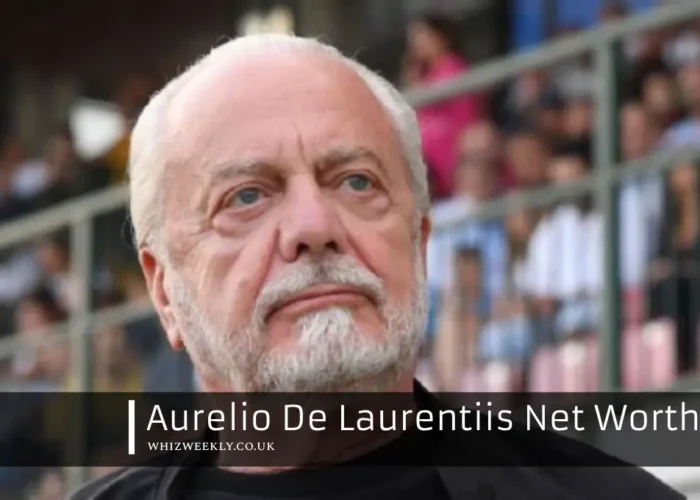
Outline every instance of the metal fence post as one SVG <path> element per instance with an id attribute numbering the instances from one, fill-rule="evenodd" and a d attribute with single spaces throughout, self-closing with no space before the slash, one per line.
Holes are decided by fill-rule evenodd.
<path id="1" fill-rule="evenodd" d="M 71 362 L 71 378 L 76 385 L 74 394 L 78 419 L 72 433 L 76 440 L 71 450 L 72 454 L 70 460 L 78 462 L 70 464 L 68 479 L 69 487 L 73 490 L 89 480 L 89 468 L 84 466 L 87 458 L 90 436 L 90 393 L 92 389 L 92 343 L 90 333 L 91 324 L 90 317 L 92 302 L 93 250 L 93 219 L 86 213 L 78 219 L 73 221 L 71 228 L 71 271 L 76 281 L 77 295 L 70 318 Z"/>
<path id="2" fill-rule="evenodd" d="M 620 371 L 621 359 L 620 336 L 621 320 L 619 282 L 619 226 L 618 187 L 613 169 L 618 168 L 619 160 L 619 118 L 620 114 L 619 89 L 620 62 L 618 58 L 620 51 L 620 42 L 616 40 L 606 40 L 597 47 L 595 54 L 596 71 L 598 76 L 596 93 L 594 145 L 595 149 L 596 177 L 596 201 L 603 218 L 603 288 L 601 297 L 600 352 L 600 368 L 599 391 L 614 391 L 620 387 Z"/>

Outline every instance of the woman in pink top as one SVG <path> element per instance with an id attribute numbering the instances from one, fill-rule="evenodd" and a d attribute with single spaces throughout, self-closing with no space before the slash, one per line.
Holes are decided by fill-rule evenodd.
<path id="1" fill-rule="evenodd" d="M 458 138 L 465 128 L 481 119 L 479 98 L 472 96 L 464 96 L 420 108 L 417 113 L 422 137 L 424 157 L 429 168 L 433 198 L 442 198 L 451 196 L 453 188 L 453 173 L 458 161 Z M 404 61 L 404 78 L 406 84 L 414 86 L 425 86 L 452 79 L 468 70 L 468 63 L 458 55 L 454 26 L 447 19 L 434 15 L 425 15 L 411 23 L 408 29 L 408 52 Z"/>

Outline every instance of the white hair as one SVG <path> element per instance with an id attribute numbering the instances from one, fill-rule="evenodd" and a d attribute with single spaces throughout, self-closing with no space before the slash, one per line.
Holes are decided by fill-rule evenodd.
<path id="1" fill-rule="evenodd" d="M 159 220 L 162 203 L 159 196 L 162 188 L 162 175 L 168 163 L 168 129 L 167 125 L 168 111 L 173 100 L 194 76 L 205 67 L 216 65 L 229 65 L 236 56 L 264 52 L 286 52 L 324 55 L 342 63 L 362 79 L 383 107 L 392 123 L 402 148 L 404 159 L 410 174 L 411 185 L 414 195 L 418 219 L 429 212 L 430 205 L 426 166 L 422 157 L 420 134 L 415 112 L 395 87 L 385 79 L 357 62 L 344 56 L 335 48 L 314 39 L 278 34 L 266 34 L 237 38 L 218 46 L 179 76 L 170 81 L 162 90 L 154 95 L 139 117 L 132 132 L 129 161 L 130 195 L 130 212 L 136 246 L 149 245 L 155 252 L 161 244 L 155 230 L 163 224 Z"/>

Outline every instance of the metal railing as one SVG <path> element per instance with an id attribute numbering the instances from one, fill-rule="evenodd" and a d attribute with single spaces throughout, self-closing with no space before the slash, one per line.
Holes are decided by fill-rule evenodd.
<path id="1" fill-rule="evenodd" d="M 601 390 L 614 390 L 620 386 L 620 349 L 617 256 L 616 248 L 618 223 L 615 195 L 616 186 L 627 176 L 654 171 L 660 172 L 671 165 L 669 154 L 651 158 L 621 168 L 618 164 L 618 97 L 616 93 L 620 67 L 616 59 L 621 38 L 640 32 L 662 28 L 700 15 L 700 2 L 690 2 L 660 8 L 653 12 L 610 25 L 525 53 L 511 56 L 483 65 L 452 81 L 425 89 L 418 89 L 407 94 L 407 100 L 416 106 L 442 101 L 464 93 L 477 91 L 512 78 L 525 71 L 541 68 L 593 51 L 597 72 L 594 143 L 596 172 L 588 178 L 566 186 L 552 187 L 502 198 L 487 204 L 475 217 L 499 217 L 516 207 L 541 206 L 556 200 L 567 199 L 593 192 L 603 217 L 605 238 L 603 302 L 604 308 L 600 330 L 601 346 L 600 352 Z M 78 307 L 72 310 L 69 323 L 55 328 L 56 335 L 68 335 L 72 341 L 73 367 L 81 391 L 90 391 L 90 354 L 87 340 L 94 324 L 104 321 L 117 323 L 149 313 L 150 306 L 143 304 L 130 304 L 98 312 L 92 311 L 89 302 L 91 288 L 89 283 L 94 256 L 92 222 L 96 217 L 122 207 L 127 203 L 128 187 L 120 186 L 64 204 L 39 214 L 25 217 L 0 228 L 0 248 L 6 248 L 58 230 L 68 225 L 71 229 L 71 262 L 73 273 L 80 278 Z M 18 340 L 11 337 L 0 341 L 0 357 L 11 354 L 19 348 Z M 72 479 L 76 483 L 85 480 L 85 470 L 78 469 Z M 446 227 L 435 226 L 434 231 L 444 231 Z"/>

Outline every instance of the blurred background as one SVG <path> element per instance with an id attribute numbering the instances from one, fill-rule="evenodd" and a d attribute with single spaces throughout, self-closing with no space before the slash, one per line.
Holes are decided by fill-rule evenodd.
<path id="1" fill-rule="evenodd" d="M 214 46 L 229 37 L 258 32 L 289 32 L 323 38 L 396 83 L 417 107 L 432 190 L 435 231 L 429 244 L 428 269 L 430 320 L 419 376 L 431 388 L 444 391 L 561 392 L 696 390 L 699 386 L 700 281 L 700 174 L 694 148 L 700 148 L 700 4 L 694 1 L 606 0 L 210 0 L 206 2 L 136 1 L 113 2 L 24 0 L 5 6 L 0 25 L 0 391 L 47 393 L 62 391 L 193 391 L 197 384 L 186 356 L 170 351 L 151 308 L 130 240 L 124 183 L 131 125 L 151 93 Z M 43 470 L 0 467 L 0 499 L 64 499 L 71 479 L 103 474 L 108 470 Z M 57 452 L 37 444 L 37 427 L 30 428 L 21 409 L 0 408 L 0 454 L 6 457 Z M 677 471 L 671 480 L 691 493 L 700 481 L 700 473 Z M 46 435 L 57 430 L 47 423 Z"/>

